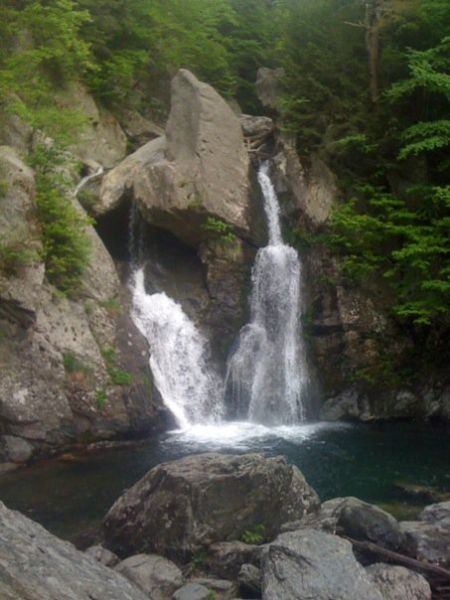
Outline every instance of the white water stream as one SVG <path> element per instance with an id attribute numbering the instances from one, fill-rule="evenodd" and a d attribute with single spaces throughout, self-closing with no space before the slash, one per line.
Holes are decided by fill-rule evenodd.
<path id="1" fill-rule="evenodd" d="M 294 425 L 304 420 L 303 394 L 307 378 L 303 349 L 299 341 L 300 285 L 300 264 L 296 250 L 283 243 L 280 226 L 278 201 L 268 173 L 269 165 L 263 163 L 257 175 L 263 194 L 269 232 L 269 244 L 258 251 L 252 273 L 251 320 L 241 331 L 235 350 L 229 359 L 226 378 L 227 400 L 231 402 L 236 417 L 241 421 L 239 430 L 249 428 L 243 424 L 250 422 L 274 426 Z M 143 268 L 136 267 L 132 282 L 133 296 L 133 321 L 149 342 L 151 353 L 150 364 L 156 385 L 166 405 L 174 415 L 181 428 L 204 427 L 215 429 L 225 413 L 224 386 L 208 360 L 208 344 L 194 324 L 183 311 L 181 306 L 164 293 L 148 294 L 145 289 Z M 130 240 L 132 263 L 136 264 L 136 247 L 140 245 L 133 236 L 133 213 Z"/>
<path id="2" fill-rule="evenodd" d="M 226 386 L 232 404 L 240 418 L 247 417 L 250 421 L 272 425 L 290 425 L 303 421 L 305 417 L 303 396 L 307 380 L 306 363 L 299 333 L 300 297 L 300 263 L 296 250 L 283 243 L 280 225 L 278 200 L 268 173 L 269 164 L 265 163 L 260 167 L 258 178 L 263 194 L 269 233 L 269 244 L 258 251 L 252 273 L 251 320 L 241 331 L 236 349 L 229 359 Z"/>

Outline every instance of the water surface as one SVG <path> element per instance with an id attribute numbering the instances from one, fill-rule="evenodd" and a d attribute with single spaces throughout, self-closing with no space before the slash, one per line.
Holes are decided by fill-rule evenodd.
<path id="1" fill-rule="evenodd" d="M 78 540 L 81 534 L 98 526 L 102 518 L 115 499 L 156 464 L 191 454 L 209 451 L 232 453 L 258 452 L 269 456 L 284 455 L 288 461 L 298 466 L 323 500 L 338 496 L 353 495 L 370 502 L 408 509 L 408 500 L 396 487 L 395 483 L 400 480 L 436 488 L 442 492 L 450 493 L 450 431 L 443 426 L 409 423 L 359 424 L 313 424 L 268 429 L 262 426 L 248 423 L 232 423 L 215 426 L 198 426 L 182 432 L 169 433 L 132 447 L 81 453 L 67 460 L 55 459 L 39 463 L 0 478 L 0 499 L 9 507 L 19 510 L 42 524 L 55 534 L 70 540 Z"/>

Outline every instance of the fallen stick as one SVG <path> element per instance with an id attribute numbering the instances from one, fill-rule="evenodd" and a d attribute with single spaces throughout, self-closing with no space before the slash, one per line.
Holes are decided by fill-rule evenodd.
<path id="1" fill-rule="evenodd" d="M 356 540 L 344 535 L 342 537 L 350 541 L 353 546 L 359 549 L 383 556 L 391 561 L 401 564 L 415 570 L 418 570 L 432 574 L 444 579 L 450 581 L 450 570 L 427 562 L 421 561 L 387 549 L 371 542 L 365 542 Z"/>

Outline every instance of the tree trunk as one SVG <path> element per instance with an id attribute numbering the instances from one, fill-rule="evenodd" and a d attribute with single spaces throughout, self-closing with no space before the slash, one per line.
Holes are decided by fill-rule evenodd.
<path id="1" fill-rule="evenodd" d="M 369 71 L 369 87 L 371 102 L 376 105 L 379 98 L 379 55 L 380 51 L 379 44 L 379 23 L 384 2 L 384 0 L 366 0 L 366 7 L 365 23 L 366 29 L 366 44 L 368 53 Z"/>

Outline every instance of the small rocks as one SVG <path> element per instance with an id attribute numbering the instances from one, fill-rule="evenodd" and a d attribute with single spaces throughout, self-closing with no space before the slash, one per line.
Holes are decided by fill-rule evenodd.
<path id="1" fill-rule="evenodd" d="M 154 600 L 167 600 L 183 583 L 183 577 L 181 571 L 175 564 L 163 557 L 156 555 L 139 554 L 130 557 L 119 563 L 115 568 L 115 570 L 125 576 L 146 593 Z"/>
<path id="2" fill-rule="evenodd" d="M 93 558 L 98 562 L 108 567 L 113 567 L 118 564 L 120 560 L 117 555 L 104 548 L 100 545 L 95 545 L 85 550 L 85 554 Z"/>
<path id="3" fill-rule="evenodd" d="M 243 592 L 247 594 L 247 593 L 253 597 L 260 597 L 261 593 L 261 587 L 262 575 L 261 570 L 257 567 L 251 564 L 243 564 L 239 572 L 237 580 Z"/>
<path id="4" fill-rule="evenodd" d="M 196 583 L 188 583 L 173 594 L 173 600 L 211 600 L 211 595 L 210 590 L 204 586 L 200 584 Z"/>
<path id="5" fill-rule="evenodd" d="M 242 564 L 249 563 L 259 565 L 262 548 L 261 546 L 247 544 L 243 542 L 236 541 L 234 542 L 221 542 L 211 545 L 208 550 L 208 554 L 205 560 L 205 564 L 209 571 L 220 577 L 235 579 L 238 575 Z"/>

